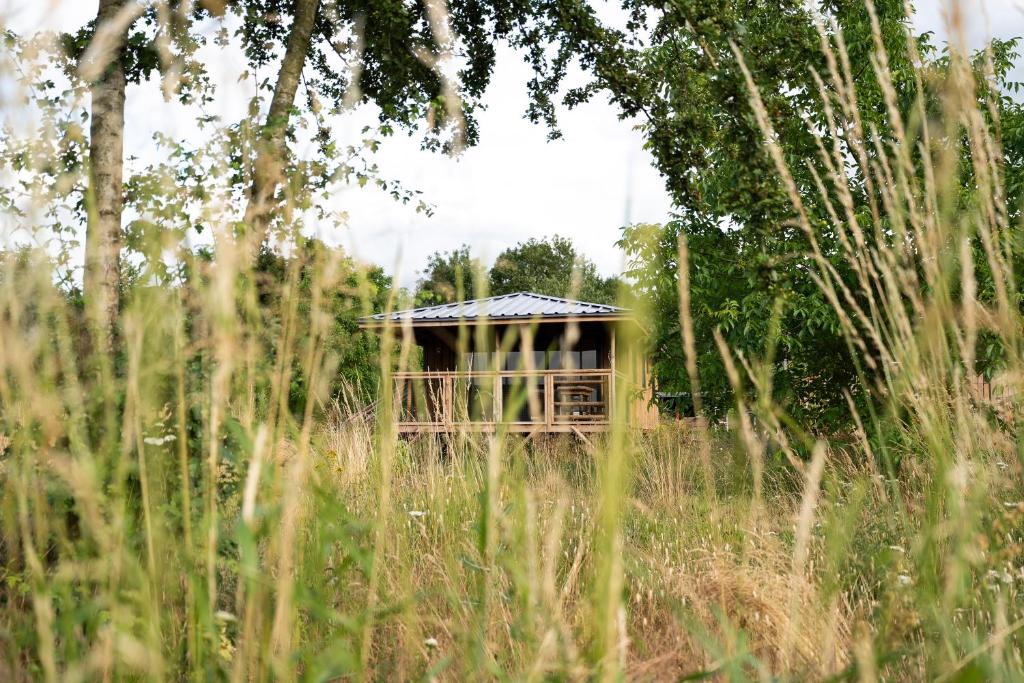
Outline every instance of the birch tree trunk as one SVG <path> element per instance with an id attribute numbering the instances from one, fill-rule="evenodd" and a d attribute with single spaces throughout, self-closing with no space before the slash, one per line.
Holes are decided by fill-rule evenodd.
<path id="1" fill-rule="evenodd" d="M 123 191 L 123 147 L 126 86 L 123 53 L 128 28 L 100 38 L 103 27 L 116 25 L 128 0 L 100 0 L 96 23 L 96 38 L 111 41 L 104 53 L 110 55 L 109 63 L 99 65 L 102 70 L 91 86 L 90 157 L 90 183 L 87 201 L 88 213 L 84 283 L 84 294 L 87 312 L 98 335 L 97 346 L 109 348 L 118 321 L 121 237 L 121 222 L 124 202 Z"/>
<path id="2" fill-rule="evenodd" d="M 253 179 L 244 217 L 247 230 L 248 254 L 252 257 L 265 239 L 269 223 L 269 213 L 273 203 L 273 197 L 282 180 L 287 153 L 285 137 L 291 109 L 294 103 L 296 92 L 311 44 L 311 39 L 321 0 L 296 0 L 294 18 L 272 98 L 261 136 L 257 144 L 257 155 L 253 172 Z"/>

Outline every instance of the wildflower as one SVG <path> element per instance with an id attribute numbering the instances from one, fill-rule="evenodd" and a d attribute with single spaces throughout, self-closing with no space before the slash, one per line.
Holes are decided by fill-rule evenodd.
<path id="1" fill-rule="evenodd" d="M 231 662 L 235 655 L 236 649 L 234 644 L 228 636 L 227 634 L 222 632 L 220 635 L 218 653 L 219 658 L 224 662 Z"/>
<path id="2" fill-rule="evenodd" d="M 905 574 L 900 574 L 897 578 L 900 585 L 906 586 L 912 583 L 911 577 Z"/>
<path id="3" fill-rule="evenodd" d="M 424 640 L 424 645 L 429 648 L 438 648 L 438 643 L 437 639 L 433 637 L 429 637 Z"/>

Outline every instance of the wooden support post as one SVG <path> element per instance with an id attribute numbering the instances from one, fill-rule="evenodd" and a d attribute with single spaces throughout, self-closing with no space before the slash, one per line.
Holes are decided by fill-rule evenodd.
<path id="1" fill-rule="evenodd" d="M 610 365 L 609 392 L 607 397 L 608 403 L 608 409 L 607 418 L 610 423 L 616 410 L 615 403 L 615 389 L 617 381 L 616 368 L 616 330 L 614 326 L 610 326 L 611 331 L 610 348 Z"/>
<path id="2" fill-rule="evenodd" d="M 582 442 L 587 449 L 591 451 L 591 453 L 596 453 L 596 449 L 594 445 L 577 426 L 573 426 L 572 431 L 577 438 Z"/>

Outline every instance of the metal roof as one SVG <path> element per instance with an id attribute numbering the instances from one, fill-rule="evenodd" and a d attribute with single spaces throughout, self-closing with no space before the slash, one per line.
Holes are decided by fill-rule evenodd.
<path id="1" fill-rule="evenodd" d="M 396 322 L 407 320 L 418 321 L 457 322 L 477 319 L 506 320 L 540 318 L 551 318 L 624 317 L 631 313 L 628 309 L 602 304 L 584 302 L 526 292 L 517 293 L 394 312 L 388 317 L 383 313 L 361 318 L 360 323 L 382 323 L 388 320 Z"/>

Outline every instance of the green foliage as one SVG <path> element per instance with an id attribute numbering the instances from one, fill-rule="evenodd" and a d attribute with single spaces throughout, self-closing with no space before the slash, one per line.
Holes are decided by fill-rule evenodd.
<path id="1" fill-rule="evenodd" d="M 784 150 L 797 159 L 813 159 L 819 154 L 806 120 L 828 128 L 815 74 L 828 73 L 811 9 L 802 1 L 734 6 L 722 12 L 719 4 L 698 1 L 679 4 L 659 19 L 651 47 L 631 50 L 625 68 L 631 79 L 599 78 L 628 115 L 646 114 L 642 130 L 675 202 L 679 217 L 664 227 L 662 235 L 652 226 L 626 227 L 620 244 L 633 261 L 627 274 L 639 280 L 655 311 L 653 340 L 659 386 L 668 391 L 689 390 L 680 342 L 676 275 L 678 234 L 685 233 L 690 250 L 693 314 L 705 401 L 714 413 L 722 413 L 733 402 L 712 332 L 718 328 L 730 345 L 749 356 L 767 353 L 767 340 L 777 344 L 775 392 L 799 417 L 831 421 L 846 409 L 842 392 L 855 390 L 857 377 L 834 312 L 813 280 L 809 241 L 792 220 L 792 209 L 773 164 L 761 142 L 761 134 L 749 105 L 749 93 L 732 45 L 745 57 Z M 871 41 L 866 11 L 861 3 L 842 3 L 822 8 L 843 29 L 852 61 L 859 64 L 857 90 L 870 124 L 879 123 L 884 114 L 880 92 L 868 63 Z M 903 85 L 912 85 L 905 49 L 907 35 L 902 2 L 882 2 L 877 4 L 892 64 Z M 796 180 L 803 189 L 815 187 L 805 165 L 798 166 Z M 777 331 L 772 332 L 772 311 L 778 306 Z"/>
<path id="2" fill-rule="evenodd" d="M 267 346 L 263 360 L 269 369 L 277 361 L 278 351 L 270 341 L 280 338 L 286 324 L 292 325 L 296 354 L 291 360 L 294 366 L 289 389 L 289 406 L 294 413 L 301 414 L 309 397 L 305 377 L 298 367 L 311 344 L 311 315 L 328 316 L 328 327 L 322 341 L 327 367 L 331 368 L 327 394 L 329 401 L 337 400 L 343 404 L 361 405 L 375 399 L 378 389 L 381 352 L 378 335 L 360 330 L 357 322 L 359 317 L 384 310 L 392 282 L 379 266 L 363 267 L 339 249 L 333 248 L 314 238 L 302 239 L 286 256 L 264 247 L 257 257 L 252 276 L 255 282 L 262 328 L 266 330 Z M 314 277 L 325 268 L 336 269 L 337 286 L 333 287 L 315 313 L 313 308 Z M 296 301 L 282 301 L 283 292 L 291 292 Z M 289 321 L 284 318 L 289 310 L 294 310 L 294 319 Z M 291 277 L 297 278 L 294 288 L 288 286 Z"/>
<path id="3" fill-rule="evenodd" d="M 465 299 L 475 298 L 484 290 L 489 295 L 509 294 L 524 291 L 559 297 L 571 297 L 590 302 L 615 304 L 623 293 L 620 279 L 614 276 L 602 278 L 593 262 L 577 250 L 569 239 L 556 235 L 550 238 L 526 240 L 501 252 L 492 267 L 488 270 L 472 257 L 469 245 L 464 245 L 450 252 L 436 252 L 430 256 L 417 284 L 415 299 L 417 305 L 429 306 L 458 300 L 460 295 Z M 573 275 L 578 271 L 579 288 L 573 289 Z M 482 276 L 486 283 L 486 288 L 481 290 L 477 279 Z"/>
<path id="4" fill-rule="evenodd" d="M 182 104 L 209 104 L 212 100 L 213 94 L 204 64 L 197 56 L 197 51 L 207 43 L 203 32 L 194 30 L 194 23 L 210 17 L 204 3 L 197 3 L 191 14 L 175 11 L 162 14 L 155 5 L 150 5 L 143 10 L 140 17 L 128 26 L 124 45 L 112 58 L 121 62 L 128 83 L 139 84 L 155 77 L 167 78 L 165 85 L 169 86 Z M 95 37 L 96 27 L 94 18 L 74 33 L 60 34 L 59 41 L 67 62 L 64 66 L 66 76 L 73 81 L 79 78 L 78 65 Z"/>
<path id="5" fill-rule="evenodd" d="M 715 415 L 721 415 L 736 406 L 713 333 L 717 329 L 731 346 L 751 358 L 765 353 L 772 342 L 776 360 L 773 386 L 776 398 L 803 419 L 834 421 L 847 413 L 843 392 L 855 389 L 858 377 L 849 357 L 836 314 L 808 276 L 779 279 L 773 266 L 781 266 L 771 255 L 756 249 L 747 249 L 738 231 L 715 231 L 689 234 L 691 304 L 696 340 L 697 360 L 705 406 Z M 636 283 L 636 294 L 649 303 L 652 329 L 649 341 L 658 388 L 668 392 L 689 391 L 681 334 L 678 292 L 678 234 L 684 229 L 678 221 L 664 225 L 636 225 L 625 227 L 620 244 L 631 258 L 625 276 Z"/>
<path id="6" fill-rule="evenodd" d="M 84 192 L 88 144 L 87 135 L 89 112 L 82 104 L 83 91 L 79 85 L 61 78 L 61 70 L 69 65 L 61 50 L 53 51 L 51 45 L 42 37 L 26 38 L 6 30 L 2 35 L 3 47 L 0 51 L 0 71 L 18 73 L 22 113 L 33 112 L 35 117 L 4 117 L 0 131 L 0 169 L 10 180 L 0 184 L 0 213 L 8 217 L 27 233 L 34 233 L 45 227 L 56 236 L 58 276 L 66 285 L 73 280 L 73 253 L 79 242 L 86 214 Z M 38 197 L 47 197 L 45 211 L 32 210 Z"/>
<path id="7" fill-rule="evenodd" d="M 557 84 L 575 53 L 575 45 L 558 40 L 558 35 L 545 30 L 542 23 L 554 7 L 520 0 L 456 0 L 446 3 L 447 21 L 458 56 L 458 71 L 450 74 L 458 102 L 446 101 L 445 85 L 434 62 L 447 46 L 438 46 L 426 3 L 395 0 L 357 0 L 353 2 L 323 1 L 318 13 L 312 49 L 307 61 L 313 72 L 306 82 L 308 91 L 324 99 L 337 109 L 357 103 L 376 103 L 381 123 L 389 130 L 391 123 L 415 132 L 425 120 L 427 124 L 424 148 L 457 152 L 462 145 L 476 145 L 480 134 L 475 116 L 494 71 L 496 44 L 505 40 L 520 49 L 536 75 L 526 86 L 531 94 L 531 111 L 549 111 L 550 82 Z M 287 38 L 293 4 L 290 0 L 244 0 L 228 5 L 243 18 L 238 34 L 254 69 L 273 62 Z"/>
<path id="8" fill-rule="evenodd" d="M 435 252 L 428 257 L 426 266 L 416 287 L 415 302 L 417 306 L 430 306 L 475 298 L 480 290 L 480 275 L 486 280 L 486 272 L 483 266 L 475 259 L 471 257 L 469 245 L 464 245 L 449 252 Z"/>
<path id="9" fill-rule="evenodd" d="M 569 297 L 589 302 L 614 304 L 617 300 L 620 281 L 615 277 L 602 277 L 593 263 L 577 251 L 569 239 L 556 235 L 549 239 L 529 239 L 505 250 L 499 254 L 489 273 L 490 291 L 492 295 L 508 294 L 523 291 L 560 297 Z M 578 271 L 579 280 L 578 291 L 574 288 L 574 274 Z"/>
<path id="10" fill-rule="evenodd" d="M 869 145 L 865 156 L 849 145 L 852 123 L 837 122 L 838 94 L 830 79 L 812 9 L 802 2 L 738 5 L 723 11 L 719 4 L 696 1 L 678 4 L 658 19 L 651 46 L 626 50 L 615 72 L 597 72 L 595 86 L 608 90 L 627 115 L 642 116 L 645 138 L 675 202 L 678 216 L 665 226 L 626 226 L 620 244 L 631 260 L 627 275 L 635 279 L 654 311 L 653 346 L 659 385 L 665 391 L 689 391 L 679 333 L 676 267 L 679 234 L 685 235 L 689 244 L 693 310 L 700 371 L 706 402 L 718 414 L 733 404 L 712 332 L 718 329 L 730 346 L 750 357 L 774 355 L 773 392 L 801 420 L 837 425 L 847 411 L 845 393 L 867 400 L 857 373 L 870 366 L 877 349 L 865 348 L 852 355 L 835 311 L 815 279 L 818 271 L 807 234 L 795 222 L 793 208 L 766 148 L 749 102 L 750 95 L 732 46 L 740 52 L 759 90 L 777 141 L 791 165 L 793 179 L 824 255 L 849 287 L 856 277 L 845 259 L 848 250 L 831 226 L 831 215 L 849 203 L 849 220 L 862 224 L 869 246 L 878 237 L 867 227 L 885 201 L 883 190 L 866 182 L 864 171 L 895 138 L 883 88 L 870 65 L 874 48 L 868 14 L 862 2 L 824 2 L 818 7 L 832 23 L 822 27 L 825 42 L 838 46 L 841 35 L 852 65 L 861 126 L 877 135 L 880 147 Z M 915 72 L 908 46 L 913 44 L 924 61 L 921 71 L 927 76 L 923 108 L 937 115 L 942 103 L 936 94 L 950 71 L 948 59 L 929 45 L 929 36 L 912 36 L 903 14 L 903 1 L 875 3 L 889 64 L 895 104 L 915 135 L 919 134 Z M 1019 157 L 1021 107 L 1008 96 L 1017 86 L 1007 80 L 1016 42 L 994 42 L 995 103 L 1014 134 L 1007 143 L 1007 160 Z M 824 171 L 813 163 L 821 154 L 812 131 L 821 131 L 825 150 L 835 145 L 851 162 L 850 198 L 839 198 Z M 970 151 L 965 144 L 962 204 L 971 203 Z M 979 247 L 976 266 L 984 289 L 989 268 Z M 1007 171 L 1007 191 L 1020 185 L 1018 170 Z M 824 175 L 828 204 L 817 193 L 818 181 Z M 867 307 L 868 294 L 853 287 L 859 302 Z M 975 61 L 979 83 L 984 65 L 980 53 Z M 981 357 L 996 358 L 999 351 L 991 346 Z M 1009 207 L 1019 207 L 1018 195 L 1010 194 Z M 988 287 L 980 296 L 992 301 L 993 292 Z"/>

